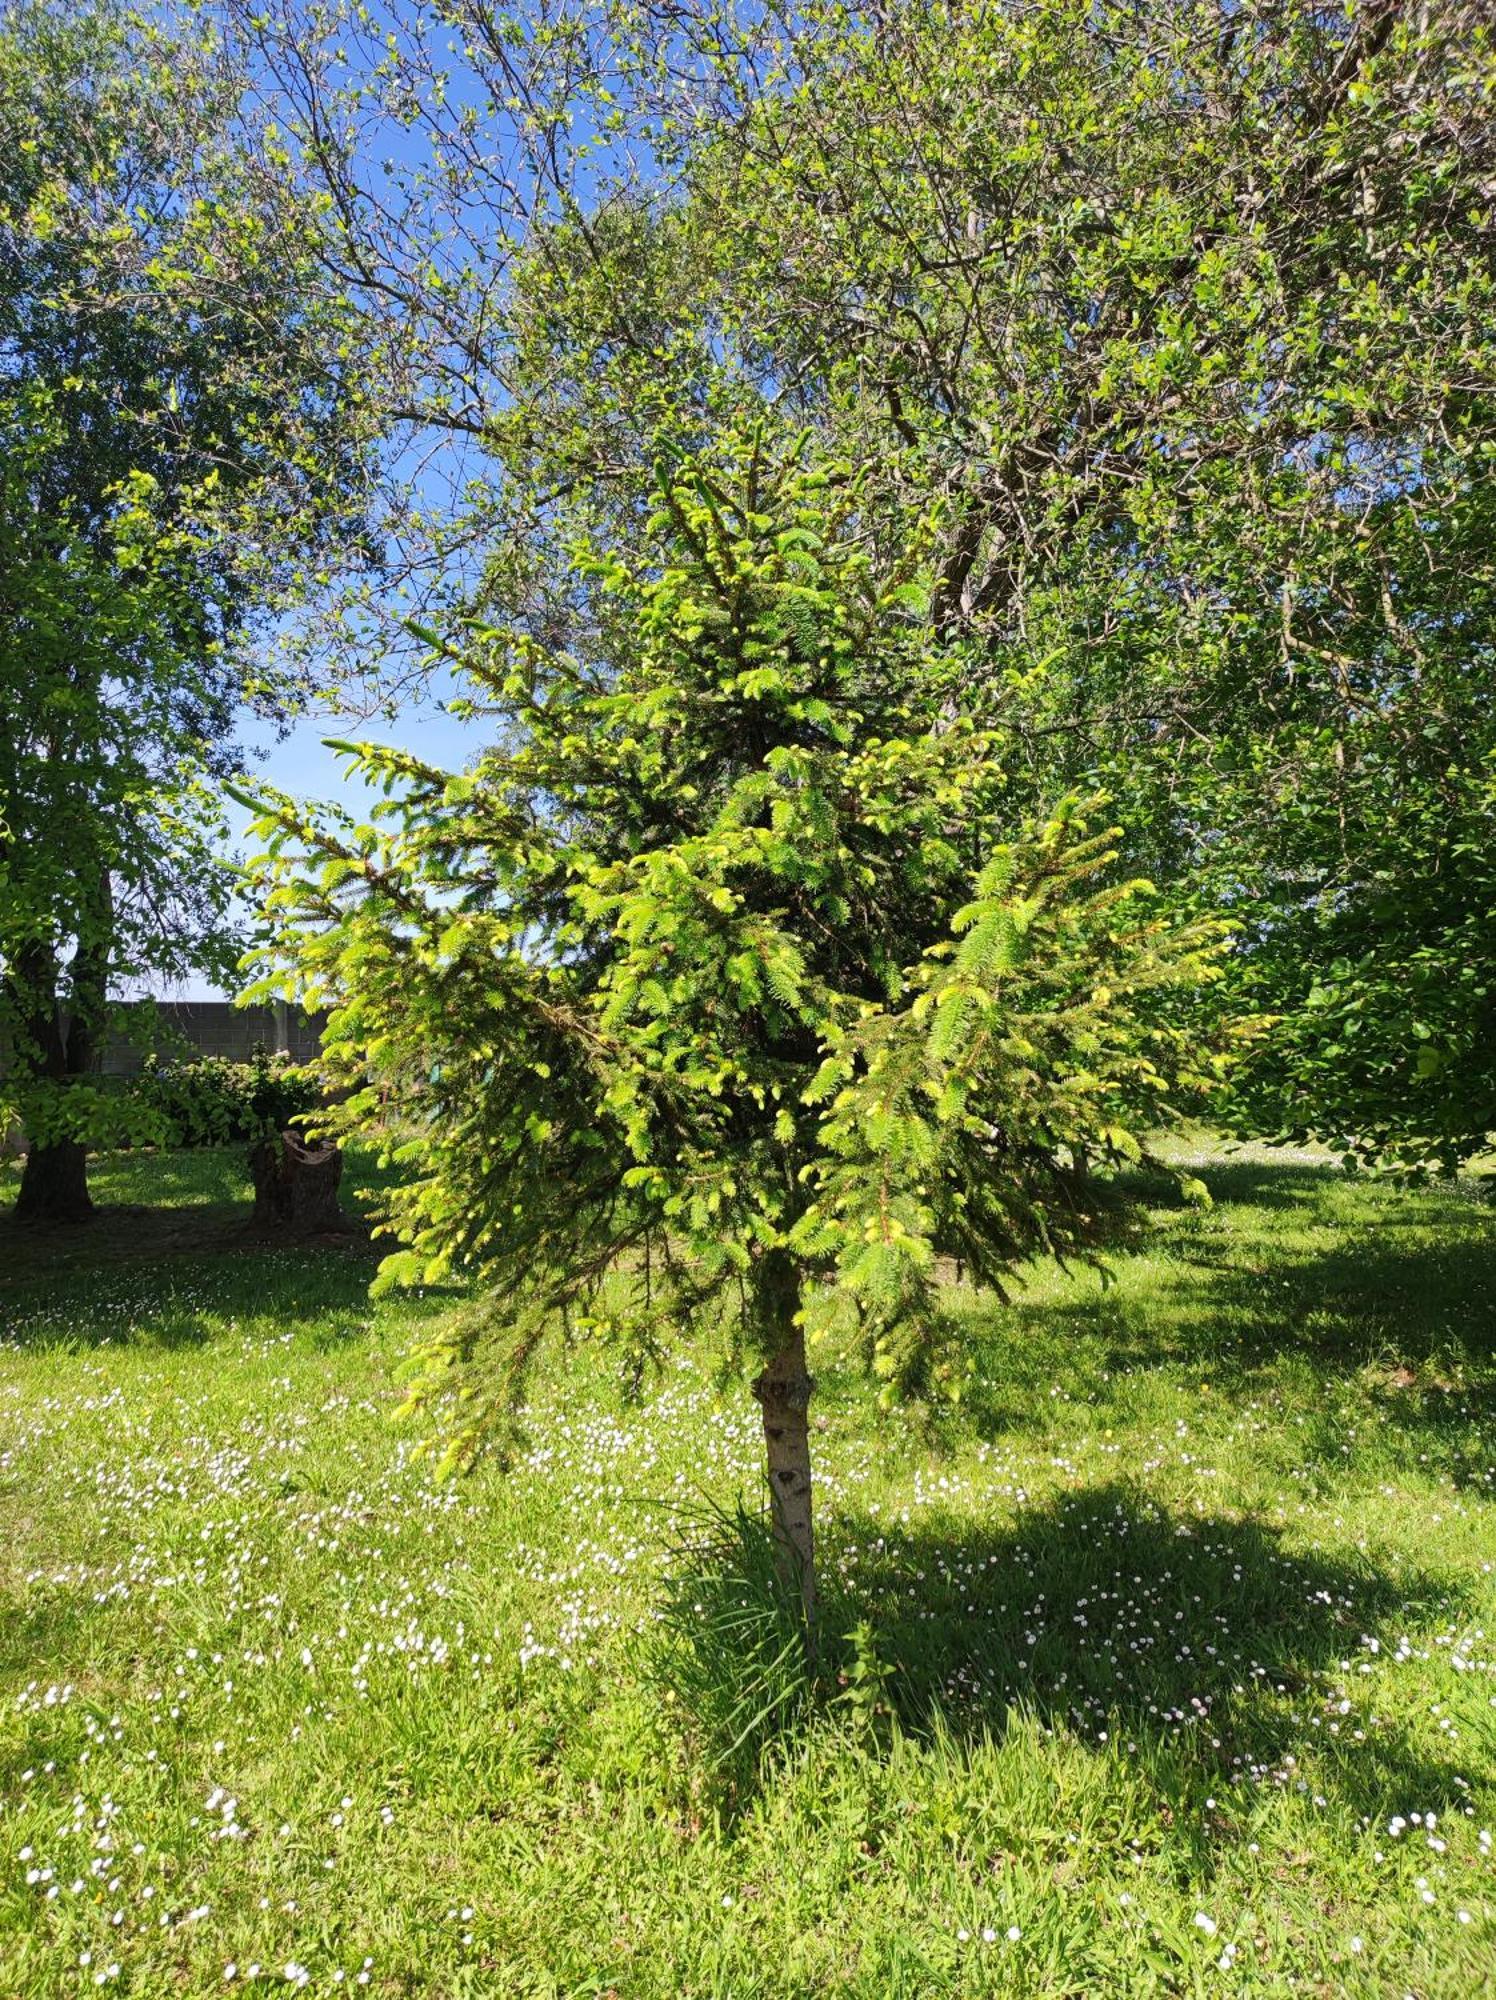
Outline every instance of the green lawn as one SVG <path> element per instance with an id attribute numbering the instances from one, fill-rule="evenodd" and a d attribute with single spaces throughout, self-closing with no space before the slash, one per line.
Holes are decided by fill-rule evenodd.
<path id="1" fill-rule="evenodd" d="M 1496 1232 L 1477 1191 L 1404 1193 L 1261 1152 L 1213 1158 L 1209 1213 L 1156 1194 L 1154 1235 L 1113 1255 L 1113 1283 L 1041 1270 L 1011 1308 L 967 1301 L 981 1378 L 961 1415 L 878 1417 L 870 1392 L 822 1357 L 822 1518 L 832 1638 L 868 1618 L 898 1721 L 867 1734 L 844 1700 L 796 1727 L 750 1785 L 709 1769 L 694 1718 L 644 1671 L 642 1641 L 684 1500 L 754 1491 L 759 1447 L 754 1406 L 704 1355 L 682 1357 L 630 1403 L 609 1350 L 581 1346 L 538 1378 L 518 1460 L 438 1487 L 391 1415 L 393 1370 L 418 1325 L 451 1297 L 366 1300 L 370 1259 L 356 1248 L 267 1253 L 238 1238 L 242 1177 L 233 1154 L 105 1162 L 97 1192 L 132 1208 L 79 1237 L 28 1241 L 0 1222 L 0 1996 L 222 1994 L 240 1989 L 457 1996 L 896 1996 L 1198 1993 L 1465 1996 L 1496 1991 Z"/>

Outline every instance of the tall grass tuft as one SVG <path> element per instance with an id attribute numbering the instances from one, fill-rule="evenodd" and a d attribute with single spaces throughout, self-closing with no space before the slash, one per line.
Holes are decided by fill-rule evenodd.
<path id="1" fill-rule="evenodd" d="M 675 1510 L 676 1526 L 661 1592 L 643 1642 L 642 1672 L 658 1693 L 698 1767 L 738 1799 L 754 1790 L 765 1756 L 786 1745 L 810 1714 L 817 1690 L 807 1658 L 799 1598 L 780 1578 L 768 1508 L 754 1509 L 740 1497 L 728 1505 L 707 1498 Z"/>

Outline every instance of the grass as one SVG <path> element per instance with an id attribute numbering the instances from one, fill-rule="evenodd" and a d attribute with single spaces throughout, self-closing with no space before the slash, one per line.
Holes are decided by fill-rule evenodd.
<path id="1" fill-rule="evenodd" d="M 369 1257 L 356 1248 L 266 1252 L 236 1233 L 245 1187 L 232 1154 L 103 1162 L 97 1192 L 130 1207 L 77 1238 L 0 1236 L 0 1995 L 192 1995 L 257 1990 L 458 1996 L 907 1996 L 1223 1994 L 1474 1995 L 1496 1991 L 1496 1230 L 1477 1189 L 1399 1193 L 1304 1159 L 1249 1152 L 1207 1160 L 1216 1207 L 1196 1213 L 1153 1191 L 1154 1233 L 1115 1255 L 1112 1285 L 1038 1269 L 1010 1309 L 957 1294 L 980 1367 L 962 1412 L 878 1418 L 866 1389 L 824 1357 L 818 1443 L 829 1625 L 836 1636 L 863 1622 L 852 1689 L 770 1746 L 758 1778 L 725 1786 L 700 1753 L 695 1697 L 670 1702 L 647 1669 L 663 1565 L 680 1545 L 680 1508 L 755 1492 L 759 1444 L 751 1400 L 689 1352 L 631 1403 L 609 1349 L 579 1346 L 538 1378 L 519 1461 L 438 1487 L 390 1417 L 392 1370 L 438 1295 L 368 1302 Z"/>

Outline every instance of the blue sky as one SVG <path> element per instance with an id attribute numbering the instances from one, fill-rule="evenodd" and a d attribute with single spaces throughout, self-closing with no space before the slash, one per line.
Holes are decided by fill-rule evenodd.
<path id="1" fill-rule="evenodd" d="M 328 714 L 308 717 L 296 723 L 284 737 L 246 710 L 239 735 L 248 752 L 252 777 L 302 799 L 333 800 L 358 815 L 378 796 L 346 772 L 346 760 L 325 746 L 325 737 L 398 744 L 445 768 L 460 769 L 474 757 L 486 738 L 483 724 L 465 722 L 447 712 L 444 702 L 455 690 L 443 680 L 424 698 L 405 703 L 394 718 L 340 717 Z M 152 987 L 161 997 L 188 999 L 233 997 L 224 989 L 198 977 L 167 987 Z M 249 815 L 232 800 L 229 806 L 232 845 L 242 855 L 249 847 L 244 835 Z"/>
<path id="2" fill-rule="evenodd" d="M 354 810 L 373 795 L 345 773 L 345 760 L 325 746 L 326 737 L 394 743 L 441 765 L 460 769 L 481 743 L 481 728 L 449 714 L 441 697 L 452 690 L 439 688 L 429 698 L 404 704 L 394 719 L 317 715 L 299 721 L 282 740 L 272 727 L 248 717 L 242 733 L 255 777 L 301 798 L 334 799 Z M 235 806 L 235 826 L 241 826 L 247 816 Z"/>
<path id="3" fill-rule="evenodd" d="M 512 172 L 526 171 L 501 76 L 477 74 L 443 13 L 426 14 L 411 0 L 369 0 L 369 5 L 331 14 L 338 26 L 328 45 L 338 49 L 323 80 L 330 89 L 363 93 L 343 106 L 357 135 L 351 174 L 380 211 L 400 217 L 404 240 L 394 253 L 419 252 L 458 276 L 501 241 L 516 221 L 485 181 L 478 199 L 453 194 L 446 175 L 446 145 L 470 112 L 478 123 L 464 141 L 487 153 L 495 174 L 513 154 Z M 446 768 L 460 769 L 482 748 L 487 725 L 459 721 L 444 706 L 456 691 L 449 677 L 437 674 L 424 694 L 404 702 L 393 717 L 308 716 L 283 736 L 246 709 L 238 734 L 247 751 L 251 776 L 299 798 L 335 801 L 360 817 L 375 796 L 353 778 L 323 740 L 328 736 L 399 744 Z M 467 479 L 494 470 L 462 433 L 420 429 L 390 436 L 386 471 L 394 484 L 407 479 L 410 499 L 437 521 L 462 511 Z M 255 91 L 251 120 L 270 115 L 294 131 L 298 114 L 280 93 L 284 74 L 301 79 L 299 62 L 288 59 L 283 73 L 270 58 L 297 32 L 317 39 L 311 12 L 299 0 L 291 0 L 283 14 L 266 18 L 264 42 L 249 48 Z M 378 80 L 393 38 L 406 51 L 407 77 L 418 85 L 424 115 L 412 121 L 392 112 L 389 79 Z M 601 161 L 578 154 L 575 181 L 584 196 L 595 188 Z M 241 854 L 248 850 L 246 810 L 230 805 L 231 844 Z M 217 997 L 220 992 L 200 978 L 169 989 L 174 997 Z M 574 148 L 597 137 L 579 123 L 567 135 Z M 454 548 L 450 559 L 460 569 L 465 556 Z M 392 603 L 392 616 L 417 607 Z M 455 573 L 444 579 L 449 588 L 464 581 Z"/>

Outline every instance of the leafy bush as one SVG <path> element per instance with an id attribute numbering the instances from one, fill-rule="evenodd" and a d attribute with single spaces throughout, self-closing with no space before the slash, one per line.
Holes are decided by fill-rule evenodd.
<path id="1" fill-rule="evenodd" d="M 247 1063 L 212 1057 L 177 1062 L 153 1057 L 140 1077 L 131 1080 L 129 1091 L 158 1144 L 188 1147 L 254 1140 L 266 1131 L 280 1129 L 319 1108 L 324 1096 L 313 1069 L 258 1050 Z"/>

